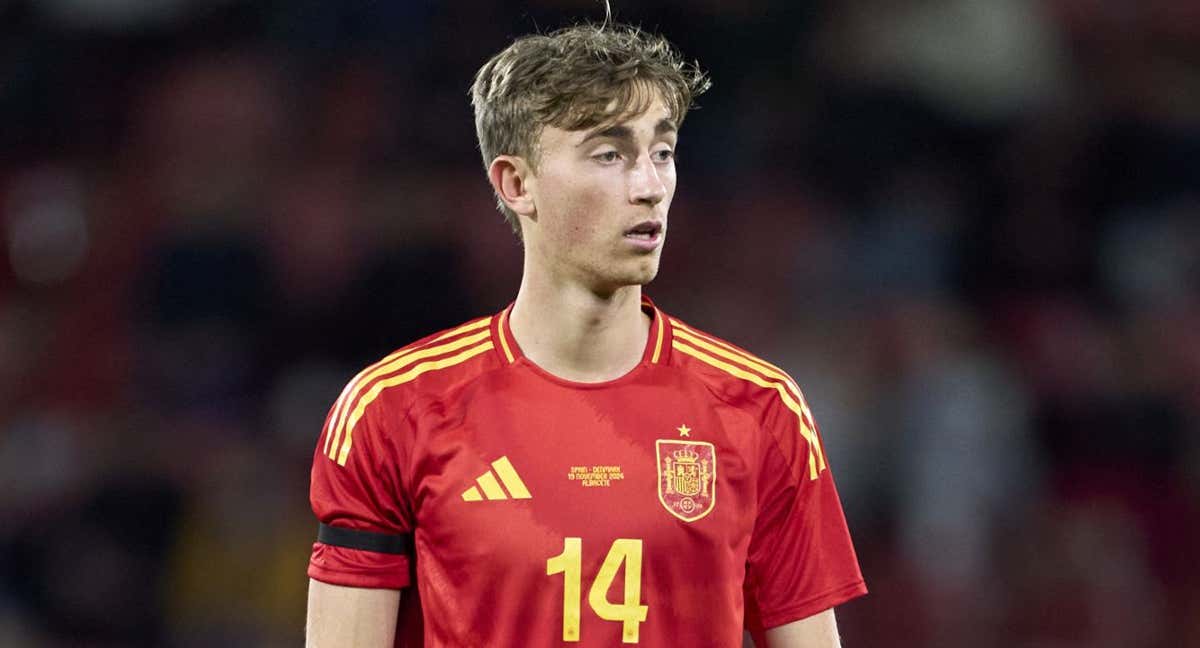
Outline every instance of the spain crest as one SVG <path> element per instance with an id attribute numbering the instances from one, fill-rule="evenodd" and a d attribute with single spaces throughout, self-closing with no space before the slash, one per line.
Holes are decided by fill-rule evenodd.
<path id="1" fill-rule="evenodd" d="M 715 505 L 716 473 L 716 452 L 712 443 L 658 439 L 656 443 L 658 467 L 658 493 L 660 501 L 667 511 L 686 522 L 692 522 L 701 519 L 711 512 Z"/>

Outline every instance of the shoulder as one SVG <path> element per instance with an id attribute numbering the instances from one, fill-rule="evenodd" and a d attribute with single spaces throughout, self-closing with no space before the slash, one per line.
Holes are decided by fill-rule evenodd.
<path id="1" fill-rule="evenodd" d="M 501 365 L 496 352 L 495 333 L 498 315 L 475 318 L 458 326 L 440 331 L 404 346 L 362 369 L 347 383 L 330 411 L 324 431 L 324 446 L 331 459 L 343 463 L 348 453 L 357 428 L 368 426 L 384 412 L 404 414 L 424 395 L 444 394 Z"/>
<path id="2" fill-rule="evenodd" d="M 398 349 L 360 371 L 346 387 L 353 385 L 357 391 L 365 391 L 367 395 L 387 392 L 394 397 L 429 390 L 444 391 L 493 367 L 495 344 L 493 333 L 497 316 L 487 316 L 474 319 L 458 326 L 440 331 Z"/>
<path id="3" fill-rule="evenodd" d="M 787 372 L 774 364 L 742 348 L 687 324 L 679 319 L 668 316 L 673 364 L 704 384 L 716 396 L 753 416 L 785 455 L 801 457 L 800 461 L 807 464 L 807 469 L 794 465 L 795 473 L 807 472 L 813 480 L 825 469 L 824 457 L 811 411 L 797 383 Z"/>
<path id="4" fill-rule="evenodd" d="M 767 407 L 776 403 L 800 405 L 804 399 L 797 384 L 787 372 L 774 364 L 746 350 L 712 334 L 690 325 L 675 317 L 667 316 L 666 320 L 669 325 L 673 364 L 726 396 L 745 402 L 749 406 Z"/>

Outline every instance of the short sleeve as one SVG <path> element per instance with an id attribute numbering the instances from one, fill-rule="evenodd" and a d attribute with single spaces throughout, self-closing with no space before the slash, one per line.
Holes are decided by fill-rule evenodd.
<path id="1" fill-rule="evenodd" d="M 766 434 L 759 476 L 758 510 L 748 553 L 746 594 L 754 619 L 747 618 L 747 625 L 770 628 L 806 618 L 866 593 L 866 589 L 831 473 L 824 458 L 817 429 L 807 411 L 799 412 L 775 397 L 765 411 L 762 424 Z"/>
<path id="2" fill-rule="evenodd" d="M 394 589 L 406 588 L 410 583 L 412 515 L 400 476 L 399 428 L 408 424 L 404 411 L 393 417 L 385 402 L 380 399 L 364 410 L 358 419 L 341 411 L 341 400 L 332 408 L 314 453 L 309 500 L 321 527 L 310 558 L 308 575 L 315 580 L 343 586 Z"/>

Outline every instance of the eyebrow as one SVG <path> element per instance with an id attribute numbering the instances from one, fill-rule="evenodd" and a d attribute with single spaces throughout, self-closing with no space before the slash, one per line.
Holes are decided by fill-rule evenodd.
<path id="1" fill-rule="evenodd" d="M 598 138 L 610 138 L 624 140 L 633 140 L 633 132 L 628 126 L 617 124 L 590 133 L 576 146 L 581 146 L 591 140 Z M 662 119 L 655 126 L 654 130 L 655 136 L 677 131 L 675 124 L 668 119 Z"/>

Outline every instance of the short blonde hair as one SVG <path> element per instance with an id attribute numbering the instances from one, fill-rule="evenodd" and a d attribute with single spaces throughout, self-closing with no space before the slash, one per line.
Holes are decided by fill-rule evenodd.
<path id="1" fill-rule="evenodd" d="M 679 52 L 665 38 L 622 24 L 582 24 L 546 34 L 521 37 L 484 64 L 476 74 L 470 92 L 479 147 L 486 169 L 499 154 L 524 157 L 536 171 L 538 152 L 535 145 L 542 129 L 548 125 L 567 130 L 579 130 L 616 122 L 644 112 L 657 96 L 661 96 L 676 127 L 681 125 L 695 98 L 711 86 L 708 76 L 694 63 L 686 63 Z M 519 238 L 521 229 L 517 217 L 498 198 L 498 207 Z"/>

